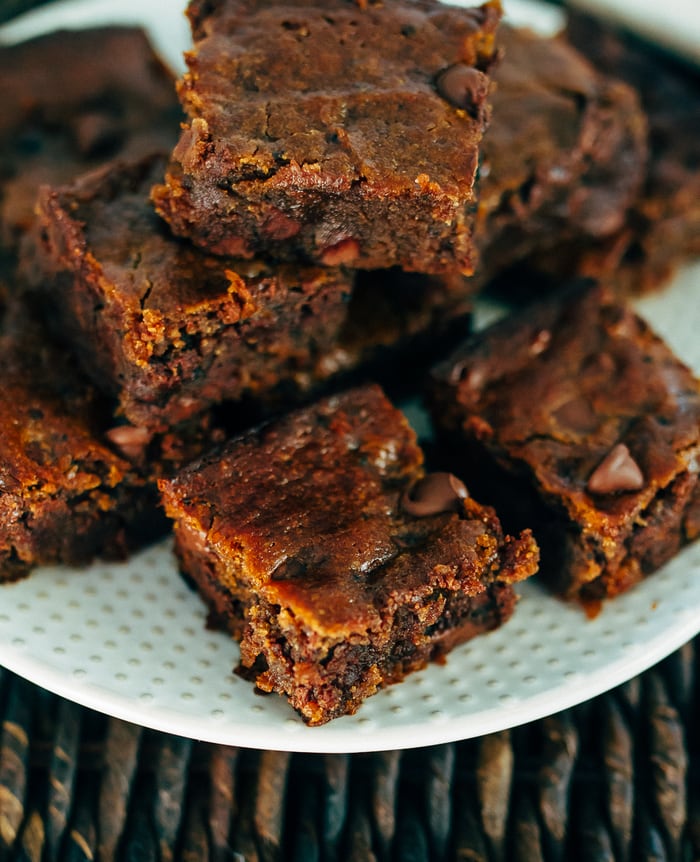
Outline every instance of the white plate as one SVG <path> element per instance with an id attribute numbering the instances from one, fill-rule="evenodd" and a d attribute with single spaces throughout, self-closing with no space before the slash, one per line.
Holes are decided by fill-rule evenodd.
<path id="1" fill-rule="evenodd" d="M 647 39 L 654 41 L 696 63 L 700 63 L 700 6 L 697 0 L 619 0 L 569 0 L 571 5 L 632 29 Z"/>
<path id="2" fill-rule="evenodd" d="M 609 603 L 595 620 L 543 593 L 535 584 L 522 585 L 522 599 L 513 619 L 502 629 L 452 651 L 445 666 L 434 665 L 367 700 L 356 716 L 340 718 L 320 728 L 307 728 L 280 697 L 256 695 L 251 685 L 230 673 L 238 658 L 238 646 L 223 634 L 205 631 L 205 613 L 199 598 L 180 581 L 169 543 L 148 550 L 124 565 L 100 564 L 83 571 L 46 567 L 26 580 L 0 589 L 0 662 L 10 670 L 58 694 L 108 714 L 155 729 L 210 741 L 246 747 L 313 752 L 352 752 L 415 747 L 468 738 L 534 720 L 590 698 L 638 674 L 700 632 L 700 544 L 696 544 L 634 590 Z M 8 42 L 61 25 L 92 24 L 118 20 L 145 24 L 171 62 L 176 63 L 187 38 L 178 0 L 150 4 L 111 0 L 75 0 L 54 5 L 17 22 L 0 33 Z M 686 269 L 668 291 L 639 302 L 639 308 L 685 360 L 700 372 L 700 265 Z M 545 11 L 545 27 L 552 23 Z"/>

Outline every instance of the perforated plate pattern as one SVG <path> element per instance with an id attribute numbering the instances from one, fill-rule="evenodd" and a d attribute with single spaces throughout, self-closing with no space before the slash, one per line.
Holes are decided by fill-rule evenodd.
<path id="1" fill-rule="evenodd" d="M 48 689 L 93 708 L 156 729 L 210 741 L 259 748 L 316 752 L 352 752 L 422 746 L 471 737 L 533 720 L 587 699 L 645 670 L 700 631 L 700 544 L 696 544 L 631 592 L 608 604 L 595 620 L 549 596 L 533 584 L 523 585 L 521 602 L 512 621 L 502 629 L 454 650 L 445 666 L 432 666 L 368 700 L 356 716 L 342 718 L 320 728 L 308 729 L 280 697 L 256 695 L 251 685 L 230 673 L 238 658 L 237 646 L 224 635 L 206 631 L 204 606 L 178 575 L 169 543 L 150 549 L 123 565 L 97 564 L 82 572 L 50 567 L 0 591 L 0 663 Z M 684 270 L 668 291 L 637 303 L 641 311 L 687 362 L 700 372 L 700 265 Z M 108 13 L 120 5 L 119 20 L 140 20 L 136 3 L 57 3 L 53 15 L 44 10 L 43 27 L 117 19 Z M 178 57 L 184 31 L 180 24 L 180 3 L 161 2 L 154 28 L 171 61 Z M 94 14 L 66 21 L 58 15 L 60 7 L 68 10 L 79 7 Z M 27 25 L 18 21 L 14 37 L 28 36 Z"/>

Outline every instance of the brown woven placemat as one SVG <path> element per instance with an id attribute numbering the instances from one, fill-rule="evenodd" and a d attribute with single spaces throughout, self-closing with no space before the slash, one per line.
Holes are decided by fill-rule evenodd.
<path id="1" fill-rule="evenodd" d="M 574 709 L 516 729 L 458 743 L 401 752 L 354 755 L 294 755 L 246 750 L 202 743 L 150 731 L 80 708 L 0 669 L 0 859 L 53 860 L 247 860 L 358 860 L 463 860 L 700 860 L 700 637 L 639 678 Z"/>

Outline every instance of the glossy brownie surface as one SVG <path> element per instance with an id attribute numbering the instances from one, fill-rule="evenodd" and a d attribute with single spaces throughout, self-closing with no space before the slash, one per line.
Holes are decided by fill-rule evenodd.
<path id="1" fill-rule="evenodd" d="M 527 534 L 516 540 L 505 539 L 493 511 L 451 492 L 418 515 L 405 498 L 423 477 L 422 454 L 407 422 L 375 386 L 337 395 L 245 435 L 161 485 L 167 513 L 175 519 L 178 550 L 186 572 L 192 575 L 215 611 L 241 639 L 242 662 L 262 688 L 284 690 L 307 720 L 315 724 L 356 708 L 363 697 L 475 633 L 496 626 L 511 614 L 514 602 L 511 584 L 531 574 L 537 566 L 537 548 Z M 288 645 L 278 654 L 273 628 Z M 336 678 L 327 679 L 326 665 L 335 663 Z M 348 682 L 355 677 L 358 687 L 354 695 Z"/>
<path id="2" fill-rule="evenodd" d="M 426 0 L 357 4 L 348 0 L 320 4 L 304 0 L 279 5 L 251 0 L 229 0 L 189 5 L 195 38 L 194 50 L 187 57 L 189 72 L 180 85 L 180 96 L 190 121 L 175 149 L 165 182 L 154 190 L 155 205 L 177 233 L 216 253 L 250 256 L 259 253 L 370 268 L 400 267 L 421 272 L 471 271 L 473 265 L 468 204 L 472 199 L 479 144 L 487 121 L 488 69 L 494 59 L 494 34 L 501 11 L 495 2 L 469 11 Z"/>
<path id="3" fill-rule="evenodd" d="M 625 306 L 614 303 L 600 287 L 580 285 L 556 298 L 508 319 L 472 339 L 435 371 L 434 414 L 438 424 L 464 443 L 475 463 L 481 463 L 484 494 L 494 502 L 504 501 L 515 523 L 531 523 L 543 547 L 543 570 L 557 590 L 570 597 L 597 598 L 619 592 L 652 571 L 698 533 L 692 523 L 693 497 L 697 492 L 700 446 L 700 384 L 646 323 Z"/>

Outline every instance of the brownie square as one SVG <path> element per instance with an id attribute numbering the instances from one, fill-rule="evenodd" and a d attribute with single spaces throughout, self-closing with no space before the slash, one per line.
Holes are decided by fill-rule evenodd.
<path id="1" fill-rule="evenodd" d="M 632 310 L 611 300 L 603 288 L 588 283 L 503 321 L 468 341 L 434 372 L 433 413 L 436 423 L 459 448 L 460 455 L 474 470 L 473 486 L 487 502 L 496 504 L 507 528 L 530 525 L 542 549 L 542 575 L 559 595 L 589 603 L 620 593 L 650 573 L 698 535 L 698 471 L 700 467 L 700 386 L 691 372 Z"/>
<path id="2" fill-rule="evenodd" d="M 62 184 L 116 156 L 135 158 L 159 148 L 169 149 L 177 140 L 181 111 L 175 91 L 174 78 L 157 57 L 141 29 L 115 26 L 49 33 L 15 45 L 0 45 L 0 242 L 12 250 L 31 223 L 38 189 L 41 184 Z"/>
<path id="3" fill-rule="evenodd" d="M 395 266 L 416 272 L 471 272 L 473 268 L 470 208 L 480 140 L 487 122 L 488 70 L 495 57 L 494 34 L 501 12 L 496 1 L 471 9 L 450 7 L 434 0 L 390 0 L 371 2 L 295 0 L 281 4 L 254 0 L 191 3 L 188 10 L 196 42 L 186 58 L 190 69 L 178 88 L 189 121 L 174 152 L 164 180 L 152 193 L 157 208 L 176 233 L 215 253 L 246 257 L 256 254 L 373 269 Z"/>
<path id="4" fill-rule="evenodd" d="M 39 328 L 13 315 L 0 336 L 0 523 L 0 583 L 24 577 L 36 565 L 63 563 L 73 566 L 86 564 L 96 557 L 121 558 L 140 545 L 165 531 L 165 520 L 158 509 L 155 483 L 149 482 L 109 441 L 111 415 L 99 395 L 86 383 L 64 351 L 56 350 Z"/>
<path id="5" fill-rule="evenodd" d="M 569 18 L 566 37 L 603 72 L 625 81 L 637 90 L 648 118 L 650 158 L 643 188 L 623 228 L 610 243 L 595 245 L 585 250 L 580 267 L 582 271 L 605 277 L 622 292 L 646 293 L 662 284 L 683 261 L 700 254 L 700 72 L 694 67 L 631 34 L 582 13 L 572 12 Z"/>
<path id="6" fill-rule="evenodd" d="M 183 572 L 192 578 L 212 610 L 212 618 L 241 640 L 240 672 L 252 678 L 261 690 L 283 693 L 308 724 L 317 725 L 344 714 L 354 713 L 366 697 L 444 654 L 457 644 L 510 618 L 516 599 L 512 584 L 534 573 L 539 551 L 528 532 L 515 539 L 504 536 L 494 512 L 473 501 L 457 478 L 442 473 L 424 477 L 422 453 L 407 422 L 375 385 L 336 395 L 247 433 L 160 485 L 166 513 L 175 521 L 176 548 Z"/>
<path id="7" fill-rule="evenodd" d="M 475 235 L 481 258 L 476 276 L 482 283 L 536 252 L 564 263 L 570 259 L 570 246 L 604 239 L 617 233 L 626 222 L 628 210 L 636 199 L 644 179 L 647 162 L 647 122 L 636 92 L 629 86 L 603 74 L 562 37 L 545 38 L 525 30 L 502 25 L 497 39 L 504 58 L 493 70 L 492 120 L 482 142 Z"/>
<path id="8" fill-rule="evenodd" d="M 121 164 L 83 178 L 72 187 L 41 190 L 36 227 L 24 253 L 23 269 L 32 291 L 37 291 L 58 336 L 80 355 L 84 368 L 103 389 L 117 397 L 122 413 L 131 424 L 156 430 L 178 423 L 221 402 L 242 399 L 273 405 L 299 399 L 331 377 L 346 373 L 400 345 L 408 346 L 425 331 L 442 336 L 452 325 L 464 325 L 470 304 L 464 287 L 446 279 L 388 273 L 360 275 L 341 268 L 279 265 L 211 256 L 172 235 L 151 207 L 147 192 L 164 165 L 157 156 L 132 164 Z M 400 306 L 394 301 L 398 293 L 404 295 Z"/>

